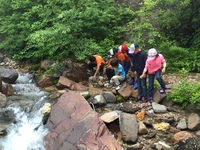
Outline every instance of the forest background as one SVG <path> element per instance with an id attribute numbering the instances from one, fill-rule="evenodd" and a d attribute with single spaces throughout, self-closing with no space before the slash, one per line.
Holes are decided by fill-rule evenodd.
<path id="1" fill-rule="evenodd" d="M 0 50 L 10 56 L 14 59 L 22 61 L 27 60 L 31 62 L 38 62 L 45 59 L 50 59 L 56 61 L 61 61 L 69 57 L 74 56 L 79 60 L 86 60 L 88 55 L 95 54 L 101 55 L 105 58 L 109 54 L 109 50 L 114 47 L 118 48 L 120 44 L 124 43 L 129 46 L 133 43 L 139 44 L 141 48 L 146 51 L 153 47 L 165 56 L 168 66 L 168 71 L 176 71 L 182 69 L 192 72 L 200 72 L 200 53 L 199 49 L 200 45 L 200 0 L 110 0 L 34 0 L 0 0 L 0 33 L 1 37 Z"/>
<path id="2" fill-rule="evenodd" d="M 189 72 L 200 73 L 200 67 L 200 1 L 198 0 L 107 0 L 19 0 L 0 0 L 0 52 L 4 52 L 13 59 L 23 62 L 39 63 L 42 60 L 48 59 L 59 63 L 69 58 L 74 58 L 85 62 L 90 54 L 98 54 L 106 58 L 111 48 L 118 48 L 123 42 L 129 46 L 133 43 L 139 44 L 141 49 L 147 51 L 151 48 L 156 48 L 158 52 L 163 54 L 167 62 L 167 72 L 174 72 L 181 71 L 182 73 Z M 200 85 L 188 83 L 184 79 L 169 97 L 185 106 L 189 103 L 197 104 L 200 110 Z"/>

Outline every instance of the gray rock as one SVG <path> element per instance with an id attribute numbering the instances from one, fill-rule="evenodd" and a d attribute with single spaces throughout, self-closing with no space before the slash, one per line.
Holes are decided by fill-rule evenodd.
<path id="1" fill-rule="evenodd" d="M 13 69 L 1 68 L 0 69 L 0 74 L 2 78 L 2 81 L 6 83 L 12 84 L 15 83 L 15 82 L 17 79 L 19 75 L 17 71 Z"/>
<path id="2" fill-rule="evenodd" d="M 187 123 L 185 118 L 184 118 L 180 120 L 177 126 L 177 128 L 182 130 L 187 129 Z"/>
<path id="3" fill-rule="evenodd" d="M 167 108 L 163 105 L 161 105 L 155 102 L 153 102 L 152 105 L 154 112 L 158 113 L 162 113 L 167 112 Z"/>
<path id="4" fill-rule="evenodd" d="M 135 144 L 137 142 L 138 138 L 138 128 L 139 126 L 137 121 L 136 118 L 135 114 L 121 113 L 120 120 L 120 127 L 122 138 L 122 140 L 128 143 L 133 143 Z"/>

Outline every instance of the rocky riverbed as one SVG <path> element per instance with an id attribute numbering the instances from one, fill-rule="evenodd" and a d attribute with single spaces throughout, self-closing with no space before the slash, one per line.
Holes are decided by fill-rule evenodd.
<path id="1" fill-rule="evenodd" d="M 142 104 L 135 101 L 135 97 L 137 97 L 137 90 L 128 85 L 129 77 L 126 83 L 122 88 L 121 91 L 117 91 L 111 87 L 104 87 L 103 84 L 106 79 L 104 75 L 100 80 L 94 82 L 89 81 L 77 82 L 72 81 L 66 77 L 62 77 L 58 82 L 62 83 L 65 81 L 63 90 L 57 89 L 54 85 L 47 87 L 43 87 L 42 90 L 54 93 L 54 98 L 58 98 L 63 93 L 65 93 L 75 87 L 83 88 L 81 87 L 84 86 L 88 88 L 87 92 L 90 94 L 90 98 L 86 98 L 94 111 L 98 113 L 102 120 L 121 147 L 125 149 L 140 149 L 147 150 L 156 149 L 160 150 L 164 149 L 182 149 L 186 150 L 193 149 L 198 149 L 199 138 L 199 115 L 197 110 L 192 106 L 185 109 L 165 99 L 165 95 L 161 95 L 155 90 L 155 103 L 151 104 L 147 103 Z M 21 64 L 13 61 L 8 58 L 5 59 L 0 65 L 6 68 L 15 69 L 21 72 L 29 72 L 29 64 Z M 163 77 L 168 87 L 167 94 L 171 92 L 172 88 L 176 85 L 179 84 L 183 76 L 179 74 L 165 74 Z M 190 82 L 198 81 L 200 84 L 200 75 L 190 73 L 184 79 Z M 122 102 L 118 102 L 117 99 L 120 94 L 126 99 Z M 79 69 L 73 74 L 78 74 Z M 102 98 L 100 102 L 98 96 Z M 129 121 L 130 115 L 132 119 Z M 65 83 L 67 78 L 67 84 Z M 75 88 L 73 91 L 77 91 Z"/>

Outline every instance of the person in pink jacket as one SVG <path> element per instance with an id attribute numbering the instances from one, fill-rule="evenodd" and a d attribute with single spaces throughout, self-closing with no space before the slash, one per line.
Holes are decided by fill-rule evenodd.
<path id="1" fill-rule="evenodd" d="M 148 58 L 147 58 L 145 67 L 141 76 L 140 77 L 140 78 L 144 78 L 146 76 L 146 72 L 148 72 L 149 85 L 148 90 L 148 98 L 146 101 L 147 103 L 147 100 L 151 103 L 153 102 L 153 97 L 154 83 L 154 79 L 156 76 L 156 79 L 159 83 L 161 86 L 161 88 L 159 92 L 162 94 L 165 93 L 166 86 L 161 74 L 165 73 L 166 69 L 166 62 L 164 56 L 162 54 L 158 54 L 155 48 L 150 48 L 148 52 Z"/>

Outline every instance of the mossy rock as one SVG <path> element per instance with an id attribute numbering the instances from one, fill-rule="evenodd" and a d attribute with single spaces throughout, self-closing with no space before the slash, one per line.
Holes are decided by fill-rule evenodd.
<path id="1" fill-rule="evenodd" d="M 91 96 L 89 92 L 82 92 L 81 95 L 86 99 L 90 98 L 90 96 Z"/>
<path id="2" fill-rule="evenodd" d="M 125 100 L 125 98 L 119 94 L 117 96 L 117 102 L 124 102 Z"/>

